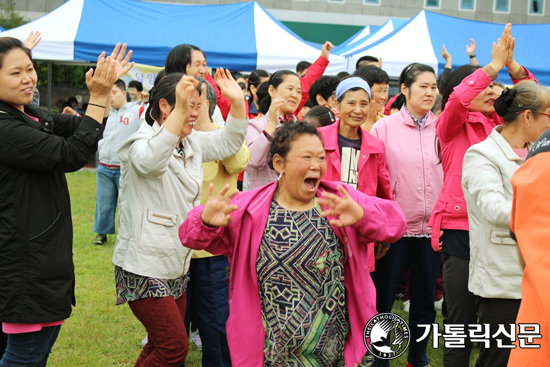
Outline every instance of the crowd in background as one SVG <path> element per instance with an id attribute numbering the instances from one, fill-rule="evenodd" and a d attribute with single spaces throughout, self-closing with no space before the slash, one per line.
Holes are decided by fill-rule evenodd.
<path id="1" fill-rule="evenodd" d="M 445 325 L 487 325 L 488 341 L 480 344 L 476 366 L 546 366 L 549 355 L 546 337 L 548 253 L 544 246 L 549 215 L 545 202 L 549 163 L 550 91 L 514 58 L 515 41 L 509 23 L 492 46 L 490 64 L 478 65 L 475 40 L 466 49 L 472 63 L 452 69 L 452 56 L 441 46 L 446 65 L 439 77 L 431 66 L 415 62 L 405 67 L 398 78 L 398 94 L 389 98 L 390 79 L 380 59 L 368 55 L 358 60 L 354 74 L 325 75 L 333 45 L 326 41 L 317 61 L 297 63 L 296 71 L 280 70 L 272 73 L 258 69 L 247 75 L 218 68 L 211 76 L 205 55 L 198 46 L 184 44 L 173 47 L 150 92 L 135 80 L 126 85 L 120 78 L 134 65 L 125 44 L 99 56 L 96 67 L 85 74 L 91 98 L 81 109 L 72 97 L 59 115 L 38 109 L 31 49 L 41 40 L 33 31 L 25 43 L 9 37 L 0 38 L 0 315 L 3 333 L 0 366 L 45 366 L 62 324 L 69 318 L 75 298 L 70 202 L 65 173 L 78 170 L 99 154 L 93 245 L 105 245 L 118 228 L 113 254 L 116 305 L 126 304 L 148 332 L 135 366 L 184 366 L 191 338 L 202 351 L 202 366 L 389 366 L 389 360 L 380 358 L 371 350 L 390 348 L 390 339 L 364 341 L 364 326 L 378 313 L 391 313 L 395 299 L 405 299 L 409 315 L 410 337 L 407 367 L 429 367 L 424 325 L 435 323 L 437 307 L 442 309 Z M 513 348 L 519 343 L 500 329 L 515 322 L 540 325 L 540 349 Z M 466 336 L 464 348 L 444 348 L 444 367 L 468 366 L 474 338 Z M 496 81 L 505 67 L 513 84 L 512 89 Z"/>

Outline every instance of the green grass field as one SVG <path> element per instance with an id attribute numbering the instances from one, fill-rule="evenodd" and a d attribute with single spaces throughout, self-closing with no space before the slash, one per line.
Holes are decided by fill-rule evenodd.
<path id="1" fill-rule="evenodd" d="M 105 247 L 93 246 L 91 242 L 95 236 L 92 231 L 95 206 L 95 173 L 83 171 L 66 175 L 71 195 L 74 232 L 74 257 L 76 277 L 76 295 L 77 303 L 72 315 L 64 324 L 49 360 L 48 366 L 57 367 L 100 367 L 133 366 L 141 350 L 140 344 L 145 334 L 144 328 L 131 312 L 127 305 L 115 306 L 114 266 L 111 261 L 115 236 L 109 236 L 109 242 Z M 185 366 L 192 367 L 201 366 L 201 352 L 196 351 L 192 342 Z M 428 347 L 428 356 L 432 367 L 442 367 L 442 349 L 434 349 Z M 397 301 L 394 306 L 394 312 L 408 320 L 408 314 L 404 312 L 402 302 Z M 391 362 L 391 366 L 406 366 L 406 354 Z M 439 312 L 436 321 L 442 325 L 442 318 Z M 475 361 L 474 355 L 471 361 Z"/>

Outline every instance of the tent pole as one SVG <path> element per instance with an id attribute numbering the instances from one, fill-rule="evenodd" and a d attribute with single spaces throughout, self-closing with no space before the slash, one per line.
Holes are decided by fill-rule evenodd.
<path id="1" fill-rule="evenodd" d="M 52 72 L 52 65 L 49 61 L 48 63 L 47 76 L 47 105 L 48 111 L 52 112 L 51 111 L 51 96 L 52 90 L 51 86 Z"/>

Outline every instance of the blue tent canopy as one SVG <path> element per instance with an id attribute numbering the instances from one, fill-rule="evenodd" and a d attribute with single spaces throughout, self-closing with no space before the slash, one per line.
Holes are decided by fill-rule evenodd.
<path id="1" fill-rule="evenodd" d="M 190 5 L 155 3 L 133 0 L 70 0 L 39 19 L 7 32 L 3 35 L 24 39 L 33 30 L 40 30 L 43 40 L 33 51 L 35 59 L 94 62 L 102 51 L 110 51 L 117 42 L 124 42 L 134 51 L 133 60 L 141 64 L 163 66 L 168 52 L 176 45 L 186 43 L 198 46 L 206 53 L 209 67 L 224 67 L 232 70 L 251 71 L 259 68 L 271 71 L 282 69 L 295 69 L 296 64 L 302 60 L 314 61 L 320 54 L 320 50 L 309 45 L 272 16 L 256 2 L 221 5 Z M 333 56 L 328 71 L 333 72 L 345 69 L 345 58 Z"/>
<path id="2" fill-rule="evenodd" d="M 441 72 L 446 62 L 441 55 L 441 49 L 444 44 L 453 58 L 453 68 L 469 63 L 470 59 L 466 52 L 466 45 L 470 44 L 470 38 L 475 39 L 477 46 L 476 53 L 478 61 L 482 65 L 488 64 L 491 60 L 492 45 L 501 35 L 504 28 L 503 24 L 488 23 L 451 17 L 426 11 L 422 11 L 389 34 L 366 47 L 347 55 L 350 60 L 348 65 L 353 65 L 356 60 L 366 54 L 378 57 L 383 57 L 383 68 L 393 77 L 397 77 L 405 66 L 413 62 L 421 62 L 432 66 Z M 550 40 L 546 35 L 550 34 L 550 24 L 512 25 L 512 36 L 516 38 L 515 57 L 518 62 L 529 69 L 542 84 L 550 85 L 550 65 L 547 61 L 550 55 Z M 505 68 L 499 74 L 499 80 L 509 83 L 510 79 Z"/>

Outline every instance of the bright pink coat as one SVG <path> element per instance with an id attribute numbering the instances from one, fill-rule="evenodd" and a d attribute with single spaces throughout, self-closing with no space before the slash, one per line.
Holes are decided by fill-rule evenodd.
<path id="1" fill-rule="evenodd" d="M 407 233 L 414 234 L 431 234 L 431 228 L 428 224 L 433 209 L 440 193 L 443 182 L 443 170 L 440 164 L 435 145 L 436 138 L 435 125 L 437 118 L 430 111 L 422 131 L 417 128 L 412 118 L 403 106 L 400 112 L 381 119 L 375 123 L 370 132 L 379 138 L 385 143 L 386 151 L 386 163 L 391 182 L 391 190 L 394 200 L 399 204 L 407 219 Z"/>
<path id="2" fill-rule="evenodd" d="M 266 226 L 271 203 L 278 181 L 240 194 L 231 202 L 239 207 L 232 215 L 234 221 L 227 227 L 208 227 L 202 222 L 201 217 L 204 206 L 198 206 L 191 211 L 179 230 L 180 238 L 184 246 L 199 250 L 204 249 L 213 254 L 228 256 L 231 265 L 230 282 L 230 314 L 226 326 L 227 336 L 233 367 L 262 367 L 264 358 L 265 330 L 263 326 L 256 265 L 257 255 Z M 397 204 L 391 201 L 367 196 L 355 190 L 350 185 L 343 185 L 353 199 L 364 208 L 364 217 L 352 227 L 332 228 L 344 247 L 346 258 L 344 269 L 347 303 L 350 325 L 350 331 L 345 345 L 344 354 L 346 366 L 358 364 L 367 351 L 363 341 L 363 330 L 369 319 L 376 314 L 376 292 L 367 266 L 370 255 L 361 244 L 374 241 L 385 242 L 394 242 L 405 234 L 406 224 L 404 216 Z M 316 195 L 319 197 L 324 190 L 339 195 L 337 185 L 342 183 L 322 181 Z"/>
<path id="3" fill-rule="evenodd" d="M 429 223 L 432 227 L 432 247 L 438 247 L 440 229 L 469 230 L 467 208 L 461 184 L 462 178 L 462 167 L 465 154 L 469 147 L 486 139 L 490 134 L 494 127 L 503 123 L 501 118 L 495 111 L 487 117 L 480 112 L 470 112 L 471 101 L 488 87 L 492 82 L 483 69 L 479 69 L 464 79 L 454 90 L 446 104 L 436 124 L 436 131 L 441 147 L 442 164 L 444 175 L 443 187 L 436 204 Z M 524 80 L 528 79 L 536 81 L 535 77 L 526 69 L 528 75 Z M 521 80 L 512 80 L 515 84 Z"/>
<path id="4" fill-rule="evenodd" d="M 389 175 L 386 167 L 385 147 L 383 141 L 367 132 L 361 128 L 359 128 L 361 135 L 361 145 L 358 178 L 358 191 L 369 196 L 376 196 L 385 199 L 393 200 Z M 338 131 L 340 120 L 335 123 L 317 130 L 321 133 L 326 155 L 327 170 L 324 179 L 331 181 L 341 181 L 341 163 L 340 152 L 338 142 Z M 371 272 L 375 271 L 374 243 L 369 243 L 368 246 L 371 256 L 369 258 L 369 267 Z"/>

